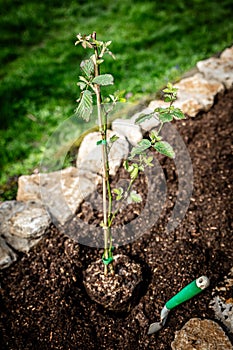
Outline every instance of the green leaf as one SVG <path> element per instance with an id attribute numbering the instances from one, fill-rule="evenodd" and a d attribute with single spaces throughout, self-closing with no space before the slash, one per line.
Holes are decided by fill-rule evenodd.
<path id="1" fill-rule="evenodd" d="M 117 196 L 116 199 L 117 201 L 121 200 L 124 192 L 123 188 L 119 187 L 121 188 L 114 188 L 113 190 L 113 194 L 114 192 Z"/>
<path id="2" fill-rule="evenodd" d="M 130 176 L 131 180 L 135 180 L 137 178 L 139 170 L 138 167 L 134 167 L 132 171 L 130 171 Z"/>
<path id="3" fill-rule="evenodd" d="M 164 123 L 169 122 L 173 120 L 173 117 L 168 108 L 158 108 L 155 110 L 158 114 L 158 117 L 161 122 Z"/>
<path id="4" fill-rule="evenodd" d="M 164 98 L 164 102 L 169 102 L 173 101 L 172 97 L 169 95 L 165 95 Z"/>
<path id="5" fill-rule="evenodd" d="M 164 93 L 174 94 L 175 93 L 179 90 L 178 89 L 173 87 L 174 86 L 170 83 L 168 83 L 166 88 L 164 89 L 163 90 Z"/>
<path id="6" fill-rule="evenodd" d="M 132 202 L 136 203 L 140 203 L 142 200 L 142 199 L 141 195 L 137 193 L 137 192 L 133 190 L 134 191 L 131 191 L 127 200 L 128 204 L 132 203 Z"/>
<path id="7" fill-rule="evenodd" d="M 94 65 L 92 60 L 90 59 L 86 60 L 83 60 L 80 65 L 80 67 L 86 76 L 89 78 L 94 74 Z"/>
<path id="8" fill-rule="evenodd" d="M 153 165 L 152 160 L 153 162 L 153 156 L 148 156 L 150 157 L 144 157 L 143 160 L 146 166 L 148 166 L 152 167 Z"/>
<path id="9" fill-rule="evenodd" d="M 125 160 L 123 163 L 124 169 L 128 171 L 129 166 L 128 161 L 129 160 Z"/>
<path id="10" fill-rule="evenodd" d="M 92 82 L 95 84 L 102 85 L 100 86 L 113 85 L 114 83 L 114 79 L 112 75 L 110 74 L 102 74 L 104 75 L 100 75 L 94 78 Z"/>
<path id="11" fill-rule="evenodd" d="M 133 147 L 131 151 L 131 157 L 135 157 L 133 156 L 138 155 L 142 153 L 151 146 L 151 144 L 150 140 L 144 139 L 143 139 L 136 145 L 138 146 Z"/>
<path id="12" fill-rule="evenodd" d="M 115 135 L 114 135 L 110 138 L 110 142 L 113 143 L 119 139 L 119 136 Z"/>
<path id="13" fill-rule="evenodd" d="M 150 118 L 155 117 L 155 113 L 152 113 L 148 114 L 144 114 L 138 115 L 140 116 L 136 118 L 135 123 L 135 124 L 139 124 L 142 123 L 147 120 L 152 119 Z"/>
<path id="14" fill-rule="evenodd" d="M 77 85 L 81 88 L 79 89 L 84 90 L 86 87 L 87 86 L 85 82 L 78 82 Z"/>
<path id="15" fill-rule="evenodd" d="M 75 112 L 78 116 L 88 122 L 93 109 L 93 104 L 92 93 L 88 90 L 86 90 L 81 93 L 81 97 L 79 101 L 79 104 L 75 111 Z"/>
<path id="16" fill-rule="evenodd" d="M 174 157 L 175 159 L 175 153 L 172 147 L 168 142 L 164 141 L 158 141 L 160 142 L 156 142 L 153 146 L 156 150 L 157 151 L 162 154 L 168 157 L 173 159 Z"/>
<path id="17" fill-rule="evenodd" d="M 88 85 L 89 84 L 88 80 L 84 77 L 83 76 L 79 76 L 80 81 L 81 81 L 87 84 Z"/>
<path id="18" fill-rule="evenodd" d="M 160 141 L 162 140 L 162 136 L 160 136 L 156 130 L 153 130 L 151 131 L 149 136 L 153 144 L 155 141 Z"/>
<path id="19" fill-rule="evenodd" d="M 185 119 L 185 115 L 184 114 L 181 110 L 182 109 L 176 108 L 172 111 L 172 113 L 175 119 Z"/>
<path id="20" fill-rule="evenodd" d="M 144 165 L 140 164 L 142 165 L 138 166 L 138 170 L 140 171 L 144 171 Z"/>
<path id="21" fill-rule="evenodd" d="M 130 177 L 133 181 L 134 180 L 137 178 L 139 171 L 139 167 L 137 163 L 134 163 L 130 165 L 128 167 L 128 164 L 126 170 L 130 173 Z"/>

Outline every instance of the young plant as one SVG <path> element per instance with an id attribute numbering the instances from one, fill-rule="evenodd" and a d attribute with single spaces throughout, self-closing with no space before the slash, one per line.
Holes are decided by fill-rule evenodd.
<path id="1" fill-rule="evenodd" d="M 104 272 L 106 276 L 109 272 L 114 275 L 113 256 L 113 242 L 111 230 L 115 217 L 120 210 L 125 199 L 129 203 L 135 202 L 137 203 L 142 201 L 142 197 L 132 187 L 140 172 L 144 171 L 146 167 L 152 167 L 153 156 L 147 156 L 147 150 L 151 148 L 162 154 L 171 158 L 175 157 L 174 151 L 171 145 L 162 139 L 161 132 L 162 128 L 165 123 L 170 122 L 174 119 L 183 119 L 184 115 L 180 109 L 174 107 L 173 104 L 177 97 L 177 90 L 169 83 L 164 91 L 164 101 L 169 103 L 169 106 L 165 108 L 156 108 L 153 113 L 140 115 L 135 122 L 139 124 L 150 118 L 157 118 L 159 121 L 158 129 L 151 132 L 149 138 L 143 138 L 136 146 L 132 148 L 129 158 L 124 163 L 124 167 L 129 174 L 130 179 L 127 189 L 119 188 L 111 189 L 109 171 L 109 152 L 110 146 L 119 138 L 115 135 L 107 141 L 107 133 L 108 117 L 117 101 L 123 102 L 124 99 L 121 98 L 119 93 L 111 94 L 104 99 L 102 95 L 102 87 L 115 84 L 112 74 L 100 74 L 100 67 L 103 63 L 106 55 L 114 56 L 109 49 L 111 41 L 104 42 L 97 40 L 95 32 L 89 35 L 78 34 L 75 45 L 81 44 L 84 49 L 91 49 L 92 53 L 89 59 L 82 61 L 80 66 L 82 71 L 78 84 L 81 90 L 80 97 L 77 101 L 78 105 L 76 112 L 77 116 L 88 122 L 92 114 L 94 101 L 93 96 L 96 100 L 98 119 L 98 126 L 101 138 L 97 143 L 101 148 L 103 169 L 102 169 L 103 207 L 103 220 L 101 224 L 103 228 L 104 238 L 104 252 L 102 258 L 104 265 Z M 117 207 L 113 211 L 113 200 L 114 196 L 118 203 Z M 106 105 L 102 101 L 111 101 L 111 107 L 107 109 Z"/>

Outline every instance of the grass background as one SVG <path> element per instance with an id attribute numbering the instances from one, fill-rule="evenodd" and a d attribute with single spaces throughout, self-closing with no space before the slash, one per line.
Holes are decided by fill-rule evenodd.
<path id="1" fill-rule="evenodd" d="M 233 0 L 214 0 L 210 1 L 194 0 L 155 1 L 131 0 L 106 1 L 102 0 L 90 1 L 46 0 L 42 1 L 32 0 L 26 2 L 21 0 L 0 0 L 1 13 L 0 18 L 1 27 L 0 46 L 0 80 L 0 200 L 10 199 L 15 197 L 15 177 L 21 174 L 28 174 L 37 168 L 49 137 L 56 127 L 73 114 L 79 94 L 79 90 L 76 84 L 78 80 L 80 62 L 88 53 L 80 47 L 75 47 L 74 43 L 79 32 L 88 34 L 96 30 L 99 40 L 112 40 L 111 49 L 118 59 L 114 61 L 109 57 L 106 61 L 105 72 L 112 73 L 115 79 L 114 89 L 125 90 L 126 94 L 132 95 L 131 99 L 135 101 L 143 96 L 154 93 L 166 83 L 175 79 L 184 72 L 194 67 L 198 60 L 207 58 L 232 45 L 233 22 L 231 6 Z M 81 121 L 76 125 L 81 131 L 85 129 L 85 125 Z"/>

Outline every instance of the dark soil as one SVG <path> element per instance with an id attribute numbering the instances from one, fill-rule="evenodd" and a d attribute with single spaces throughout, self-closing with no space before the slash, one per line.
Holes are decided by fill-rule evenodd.
<path id="1" fill-rule="evenodd" d="M 168 233 L 165 229 L 167 222 L 167 216 L 174 204 L 177 188 L 177 179 L 172 161 L 159 159 L 164 169 L 168 183 L 167 204 L 156 224 L 136 240 L 117 249 L 117 254 L 125 254 L 142 265 L 145 279 L 144 286 L 136 304 L 129 313 L 116 314 L 101 307 L 89 298 L 83 285 L 83 272 L 90 263 L 101 256 L 101 250 L 76 243 L 52 226 L 40 243 L 7 270 L 1 272 L 1 332 L 0 348 L 16 350 L 39 349 L 89 349 L 154 349 L 158 350 L 169 349 L 175 333 L 192 317 L 214 319 L 213 311 L 209 307 L 213 290 L 229 271 L 233 264 L 232 235 L 232 170 L 233 165 L 231 140 L 233 131 L 232 117 L 233 111 L 233 90 L 217 97 L 213 108 L 207 113 L 203 113 L 194 119 L 189 119 L 176 124 L 190 152 L 194 173 L 194 189 L 188 210 L 181 224 L 172 232 Z M 200 295 L 173 310 L 164 328 L 155 335 L 147 336 L 149 324 L 159 319 L 160 312 L 166 301 L 185 285 L 203 274 L 210 278 L 210 287 Z M 84 218 L 89 212 L 89 220 L 95 221 L 96 212 L 88 209 L 86 215 L 83 204 L 83 213 L 79 212 L 77 216 Z M 140 180 L 142 195 L 145 191 L 145 184 Z M 130 209 L 128 217 L 136 213 L 136 209 Z M 233 336 L 223 327 L 229 338 L 233 341 Z"/>

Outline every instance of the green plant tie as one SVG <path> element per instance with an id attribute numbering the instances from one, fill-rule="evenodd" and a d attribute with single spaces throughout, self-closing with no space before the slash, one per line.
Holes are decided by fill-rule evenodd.
<path id="1" fill-rule="evenodd" d="M 96 142 L 96 145 L 102 145 L 100 144 L 106 145 L 107 144 L 107 140 L 100 140 Z"/>
<path id="2" fill-rule="evenodd" d="M 113 262 L 114 259 L 112 253 L 115 248 L 113 245 L 111 248 L 111 250 L 109 250 L 109 257 L 107 258 L 104 257 L 104 255 L 103 253 L 102 260 L 105 265 L 108 265 Z"/>
<path id="3" fill-rule="evenodd" d="M 108 265 L 114 261 L 112 260 L 114 260 L 112 256 L 106 259 L 106 257 L 105 259 L 103 255 L 102 260 L 104 264 L 104 265 Z"/>

